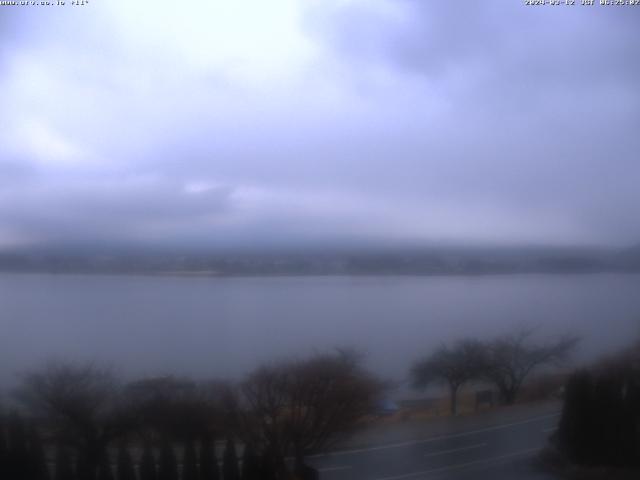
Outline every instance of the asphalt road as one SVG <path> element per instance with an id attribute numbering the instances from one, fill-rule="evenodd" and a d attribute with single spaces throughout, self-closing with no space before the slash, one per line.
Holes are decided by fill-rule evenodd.
<path id="1" fill-rule="evenodd" d="M 349 448 L 328 454 L 312 457 L 307 461 L 319 470 L 321 480 L 404 480 L 439 479 L 546 480 L 555 478 L 534 468 L 532 459 L 546 443 L 549 436 L 555 428 L 559 419 L 558 406 L 553 404 L 540 407 L 521 407 L 487 415 L 453 418 L 419 425 L 421 437 L 416 437 L 416 429 L 389 428 L 388 437 L 394 440 L 387 443 L 379 441 L 385 436 L 381 431 L 370 434 L 376 441 L 358 448 Z"/>

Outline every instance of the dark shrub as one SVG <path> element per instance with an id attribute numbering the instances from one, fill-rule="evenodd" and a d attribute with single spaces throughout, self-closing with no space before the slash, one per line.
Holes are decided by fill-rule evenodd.
<path id="1" fill-rule="evenodd" d="M 112 469 L 110 461 L 109 456 L 105 453 L 102 457 L 99 463 L 97 478 L 99 480 L 114 480 Z"/>
<path id="2" fill-rule="evenodd" d="M 194 445 L 192 441 L 187 441 L 185 446 L 183 458 L 183 463 L 182 480 L 199 480 L 198 471 L 196 451 Z"/>
<path id="3" fill-rule="evenodd" d="M 242 480 L 262 480 L 260 464 L 260 459 L 255 450 L 251 444 L 247 444 L 244 450 L 242 460 Z"/>
<path id="4" fill-rule="evenodd" d="M 118 449 L 117 460 L 117 480 L 136 480 L 136 476 L 134 467 L 132 459 L 130 454 L 128 450 L 125 445 L 121 444 Z"/>
<path id="5" fill-rule="evenodd" d="M 0 413 L 0 478 L 6 478 L 8 473 L 6 469 L 7 465 L 7 461 L 8 449 L 6 442 L 5 424 L 5 420 L 4 416 Z"/>
<path id="6" fill-rule="evenodd" d="M 142 454 L 140 462 L 140 480 L 157 480 L 157 475 L 156 462 L 151 446 L 147 443 L 145 443 Z"/>
<path id="7" fill-rule="evenodd" d="M 201 444 L 200 459 L 200 468 L 201 480 L 220 480 L 220 475 L 218 462 L 212 442 L 209 437 L 205 437 Z"/>
<path id="8" fill-rule="evenodd" d="M 40 435 L 36 428 L 32 427 L 29 434 L 29 446 L 30 468 L 29 478 L 32 480 L 49 480 L 50 477 L 45 454 Z"/>
<path id="9" fill-rule="evenodd" d="M 6 467 L 6 477 L 14 480 L 28 480 L 30 472 L 30 459 L 24 422 L 18 413 L 14 413 L 9 417 L 8 432 L 8 447 Z"/>
<path id="10" fill-rule="evenodd" d="M 225 448 L 223 458 L 223 480 L 240 480 L 240 476 L 238 464 L 238 460 L 234 442 L 230 439 L 228 439 Z"/>
<path id="11" fill-rule="evenodd" d="M 165 441 L 162 445 L 160 455 L 158 474 L 158 480 L 178 480 L 179 476 L 178 473 L 176 456 L 173 447 L 169 441 Z"/>
<path id="12" fill-rule="evenodd" d="M 570 376 L 566 385 L 564 406 L 558 430 L 557 439 L 560 448 L 565 451 L 570 460 L 577 463 L 587 463 L 594 453 L 593 438 L 594 427 L 593 422 L 593 377 L 588 371 L 579 371 Z"/>
<path id="13" fill-rule="evenodd" d="M 56 451 L 55 461 L 54 476 L 54 480 L 74 480 L 75 478 L 74 471 L 72 465 L 72 461 L 71 456 L 68 449 L 64 447 L 59 446 Z"/>
<path id="14" fill-rule="evenodd" d="M 558 446 L 571 462 L 587 465 L 624 467 L 640 465 L 640 392 L 640 371 L 623 363 L 607 364 L 594 373 L 586 371 L 579 371 L 570 376 L 566 386 L 565 401 L 556 439 Z"/>
<path id="15" fill-rule="evenodd" d="M 96 476 L 96 468 L 94 467 L 95 463 L 89 459 L 87 453 L 83 451 L 79 451 L 76 460 L 76 475 L 79 480 L 95 480 Z"/>

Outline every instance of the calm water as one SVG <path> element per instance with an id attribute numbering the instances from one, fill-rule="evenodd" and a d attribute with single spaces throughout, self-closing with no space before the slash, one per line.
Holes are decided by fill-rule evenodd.
<path id="1" fill-rule="evenodd" d="M 264 360 L 339 346 L 355 346 L 366 352 L 368 365 L 388 377 L 402 379 L 412 361 L 443 341 L 464 336 L 486 337 L 524 324 L 538 325 L 541 335 L 576 331 L 585 337 L 577 356 L 582 360 L 624 345 L 640 334 L 640 275 L 535 275 L 455 277 L 365 277 L 203 278 L 55 275 L 0 275 L 0 379 L 7 381 L 13 374 L 54 357 L 90 359 L 109 363 L 130 374 L 189 373 L 199 376 L 238 376 Z"/>

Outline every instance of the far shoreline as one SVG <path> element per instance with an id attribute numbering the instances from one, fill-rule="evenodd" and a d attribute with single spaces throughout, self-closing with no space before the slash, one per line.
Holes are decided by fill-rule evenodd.
<path id="1" fill-rule="evenodd" d="M 0 270 L 0 275 L 7 276 L 14 275 L 37 276 L 79 276 L 132 277 L 183 278 L 221 279 L 228 278 L 311 278 L 371 278 L 390 277 L 403 278 L 468 277 L 472 278 L 485 277 L 530 276 L 586 276 L 615 275 L 634 276 L 640 274 L 640 270 L 622 270 L 608 269 L 606 270 L 580 271 L 570 270 L 565 271 L 553 270 L 510 271 L 466 272 L 426 272 L 422 273 L 408 272 L 310 272 L 306 273 L 294 272 L 268 273 L 251 272 L 243 273 L 230 273 L 211 270 L 201 271 L 197 270 L 139 271 L 116 271 L 82 270 L 55 271 L 47 270 Z"/>

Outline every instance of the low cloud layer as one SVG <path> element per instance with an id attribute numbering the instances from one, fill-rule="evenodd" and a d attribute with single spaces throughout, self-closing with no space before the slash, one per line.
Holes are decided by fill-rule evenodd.
<path id="1" fill-rule="evenodd" d="M 0 125 L 0 247 L 80 243 L 173 245 L 215 247 L 336 242 L 442 242 L 628 244 L 640 242 L 639 146 L 640 60 L 637 54 L 640 9 L 604 7 L 526 7 L 519 2 L 315 1 L 194 1 L 183 7 L 167 0 L 132 2 L 96 2 L 84 7 L 2 7 L 0 22 Z"/>

